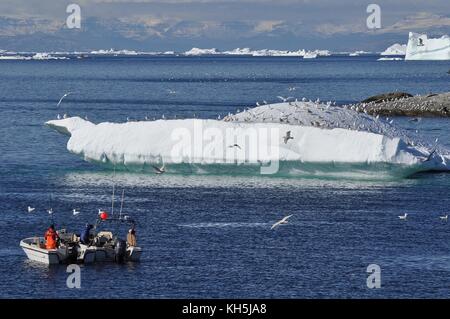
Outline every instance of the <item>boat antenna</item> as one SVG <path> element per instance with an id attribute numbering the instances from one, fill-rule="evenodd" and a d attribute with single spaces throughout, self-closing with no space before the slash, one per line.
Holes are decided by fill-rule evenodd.
<path id="1" fill-rule="evenodd" d="M 51 224 L 55 225 L 56 228 L 55 222 L 55 218 L 54 220 L 52 205 L 53 207 L 52 203 L 53 205 L 53 194 L 51 191 L 50 196 L 50 203 L 49 207 L 50 205 L 51 215 L 50 213 Z"/>
<path id="2" fill-rule="evenodd" d="M 124 195 L 124 188 L 122 191 L 121 206 L 120 205 L 119 219 L 121 219 L 122 209 L 123 209 Z"/>
<path id="3" fill-rule="evenodd" d="M 114 201 L 115 189 L 115 185 L 114 181 L 115 177 L 115 166 L 114 164 L 114 168 L 113 183 L 112 197 L 111 208 L 111 215 L 114 216 Z"/>

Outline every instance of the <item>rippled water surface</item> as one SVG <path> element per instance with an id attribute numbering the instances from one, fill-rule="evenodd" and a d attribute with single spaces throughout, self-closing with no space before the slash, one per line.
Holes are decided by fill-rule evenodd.
<path id="1" fill-rule="evenodd" d="M 2 242 L 0 250 L 0 297 L 55 298 L 87 297 L 136 298 L 187 297 L 254 297 L 258 298 L 341 297 L 448 297 L 450 293 L 450 225 L 438 218 L 449 212 L 450 175 L 445 173 L 421 174 L 407 178 L 389 179 L 316 176 L 293 178 L 193 174 L 161 175 L 106 170 L 86 162 L 66 151 L 67 138 L 46 128 L 42 123 L 65 112 L 74 115 L 87 116 L 94 121 L 125 121 L 127 117 L 138 119 L 166 116 L 216 118 L 263 100 L 274 102 L 278 94 L 348 103 L 382 92 L 400 90 L 414 94 L 447 91 L 449 86 L 449 62 L 379 62 L 375 56 L 363 57 L 330 57 L 309 61 L 293 58 L 156 57 L 100 58 L 60 61 L 0 61 L 0 114 L 3 122 L 0 128 L 0 227 Z M 47 267 L 27 261 L 18 244 L 20 239 L 43 233 L 51 220 L 45 209 L 53 207 L 55 224 L 78 231 L 87 222 L 94 222 L 98 208 L 109 208 L 113 182 L 118 192 L 125 191 L 124 210 L 138 220 L 138 242 L 146 250 L 139 264 L 102 264 L 82 267 L 82 289 L 67 289 L 65 267 Z M 399 117 L 395 122 L 408 130 L 417 130 L 431 138 L 439 137 L 441 144 L 450 148 L 450 120 L 424 118 L 418 124 Z M 373 263 L 380 265 L 382 272 L 382 288 L 374 290 L 366 287 L 367 266 Z M 289 224 L 271 232 L 270 225 L 287 214 L 293 214 Z M 73 92 L 57 110 L 56 104 L 62 94 L 68 91 Z M 26 213 L 27 205 L 36 207 L 36 213 Z M 397 218 L 406 212 L 410 215 L 406 222 Z M 71 216 L 72 208 L 80 209 L 80 216 Z"/>

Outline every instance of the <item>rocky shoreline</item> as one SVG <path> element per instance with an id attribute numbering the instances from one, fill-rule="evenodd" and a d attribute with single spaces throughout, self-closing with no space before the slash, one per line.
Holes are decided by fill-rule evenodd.
<path id="1" fill-rule="evenodd" d="M 355 104 L 349 106 L 356 110 L 367 114 L 378 115 L 403 116 L 444 117 L 450 117 L 450 92 L 445 93 L 422 95 L 413 96 L 410 94 L 403 92 L 393 92 L 374 96 Z"/>

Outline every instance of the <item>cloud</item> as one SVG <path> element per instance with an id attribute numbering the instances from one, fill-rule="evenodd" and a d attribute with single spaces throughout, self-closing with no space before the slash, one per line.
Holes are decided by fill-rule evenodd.
<path id="1" fill-rule="evenodd" d="M 450 27 L 450 17 L 443 16 L 436 14 L 428 12 L 420 12 L 414 15 L 409 16 L 387 27 L 380 30 L 381 33 L 398 32 L 406 32 L 414 30 L 418 31 L 419 30 L 425 31 L 433 28 L 446 27 Z"/>
<path id="2" fill-rule="evenodd" d="M 264 33 L 271 32 L 280 27 L 284 24 L 284 21 L 278 20 L 263 20 L 265 21 L 261 21 L 257 22 L 253 29 L 255 32 L 260 33 Z"/>
<path id="3" fill-rule="evenodd" d="M 358 33 L 366 31 L 367 29 L 364 24 L 360 23 L 352 24 L 340 24 L 324 23 L 317 25 L 314 29 L 314 31 L 318 33 L 326 36 L 330 36 L 338 34 L 345 34 Z"/>

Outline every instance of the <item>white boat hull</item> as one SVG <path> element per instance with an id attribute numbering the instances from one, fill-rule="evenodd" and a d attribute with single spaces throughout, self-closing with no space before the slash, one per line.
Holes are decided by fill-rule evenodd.
<path id="1" fill-rule="evenodd" d="M 68 251 L 66 247 L 61 247 L 57 249 L 49 249 L 44 248 L 44 238 L 40 237 L 33 237 L 24 239 L 19 243 L 28 258 L 33 261 L 49 265 L 65 263 L 68 261 Z M 77 262 L 87 264 L 98 262 L 115 262 L 115 251 L 111 248 L 97 247 L 80 244 Z M 142 248 L 138 247 L 127 247 L 126 250 L 125 261 L 135 262 L 139 261 L 142 254 Z"/>
<path id="2" fill-rule="evenodd" d="M 30 260 L 50 265 L 53 264 L 58 264 L 63 262 L 66 258 L 66 254 L 65 249 L 52 249 L 48 250 L 40 247 L 43 242 L 43 238 L 36 237 L 34 238 L 28 238 L 21 241 L 20 244 L 21 247 L 27 256 Z"/>

